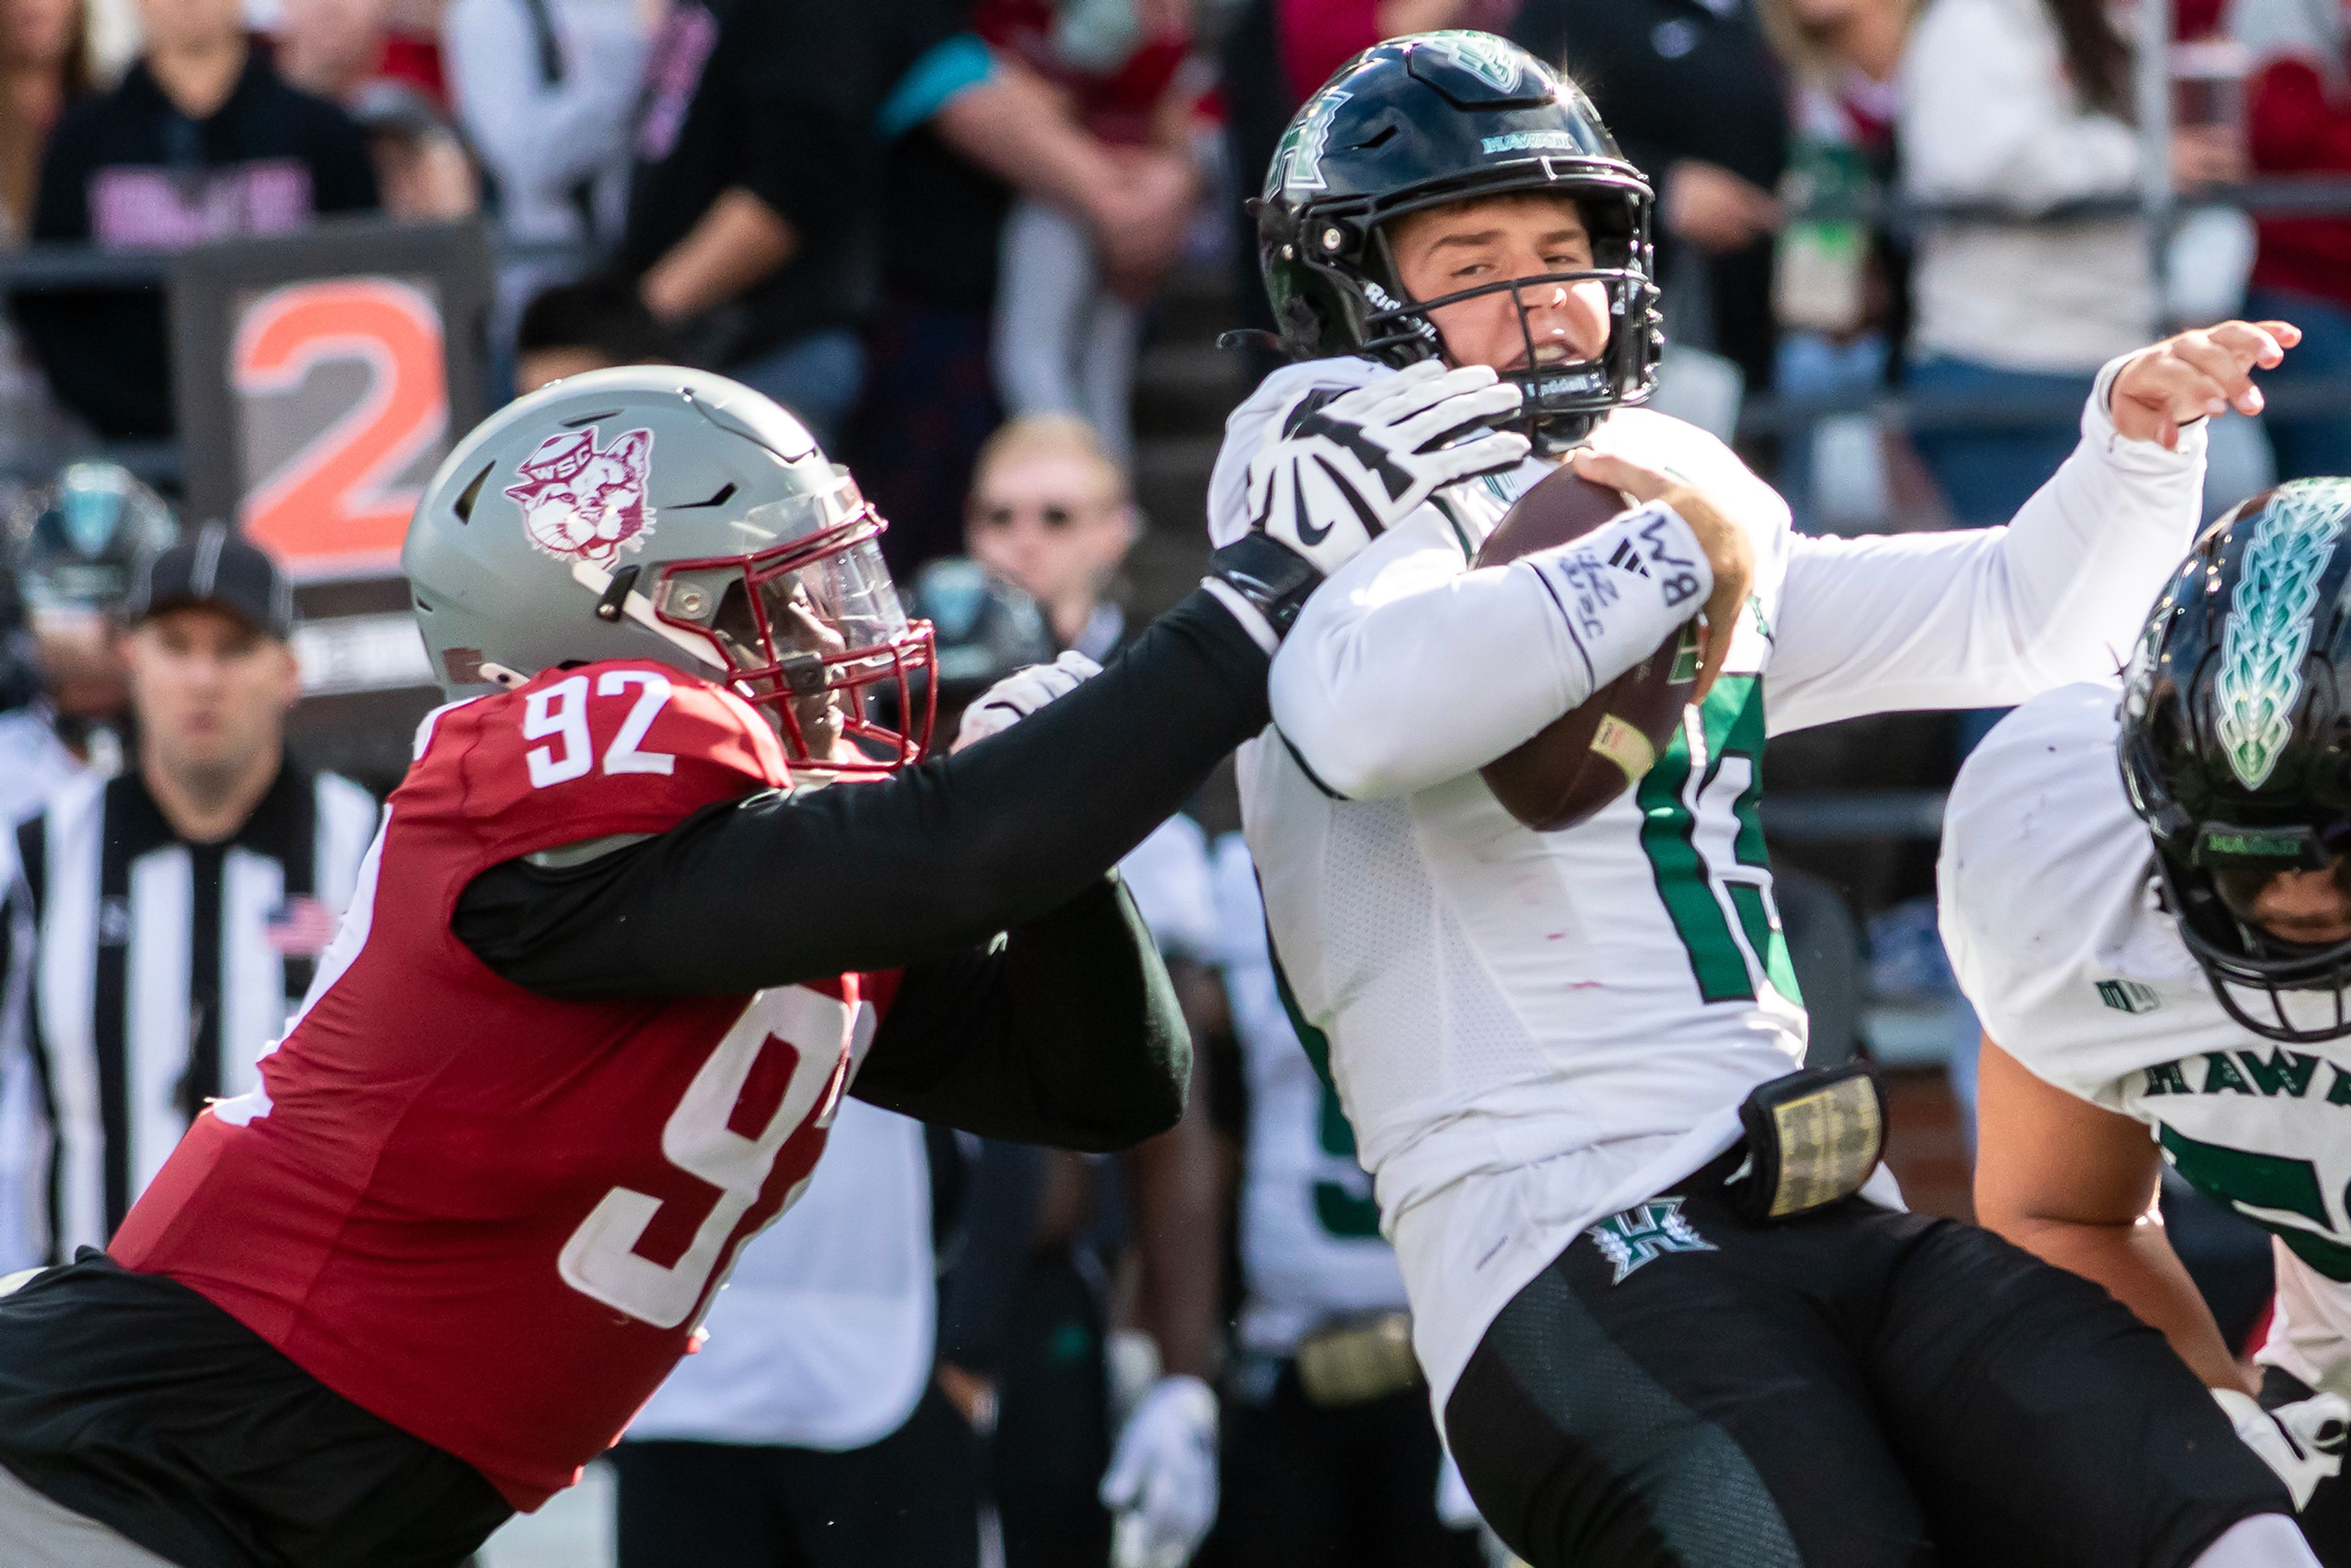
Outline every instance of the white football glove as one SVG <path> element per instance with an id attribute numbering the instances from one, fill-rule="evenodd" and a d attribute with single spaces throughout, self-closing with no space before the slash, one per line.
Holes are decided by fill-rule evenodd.
<path id="1" fill-rule="evenodd" d="M 1424 360 L 1374 383 L 1334 394 L 1326 388 L 1301 398 L 1268 434 L 1248 473 L 1248 497 L 1253 526 L 1304 557 L 1327 576 L 1446 486 L 1470 476 L 1513 468 L 1527 457 L 1530 443 L 1520 433 L 1479 430 L 1483 422 L 1514 413 L 1522 405 L 1520 389 L 1484 365 L 1448 370 L 1439 361 Z M 1466 430 L 1465 439 L 1449 447 L 1438 443 Z"/>
<path id="2" fill-rule="evenodd" d="M 952 751 L 1002 731 L 1073 689 L 1084 680 L 1101 673 L 1101 666 L 1083 653 L 1069 650 L 1050 664 L 1027 666 L 996 683 L 964 712 Z"/>
<path id="3" fill-rule="evenodd" d="M 1138 1404 L 1123 1428 L 1099 1492 L 1101 1502 L 1115 1514 L 1112 1568 L 1185 1568 L 1213 1524 L 1220 1500 L 1217 1467 L 1218 1408 L 1215 1393 L 1197 1376 L 1179 1375 L 1161 1378 Z"/>
<path id="4" fill-rule="evenodd" d="M 2320 1481 L 2341 1473 L 2346 1432 L 2351 1430 L 2351 1404 L 2334 1393 L 2319 1393 L 2270 1410 L 2241 1390 L 2220 1388 L 2210 1391 L 2231 1420 L 2238 1437 L 2285 1482 L 2297 1511 L 2306 1504 Z"/>

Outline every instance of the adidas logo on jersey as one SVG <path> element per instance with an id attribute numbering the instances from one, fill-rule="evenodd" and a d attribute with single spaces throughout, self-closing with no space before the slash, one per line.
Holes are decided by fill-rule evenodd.
<path id="1" fill-rule="evenodd" d="M 1621 1284 L 1631 1273 L 1665 1253 L 1716 1250 L 1679 1212 L 1684 1200 L 1677 1197 L 1652 1199 L 1605 1218 L 1586 1232 L 1614 1270 L 1611 1284 Z"/>
<path id="2" fill-rule="evenodd" d="M 1647 577 L 1651 575 L 1647 566 L 1630 539 L 1619 543 L 1608 560 L 1610 566 Z"/>
<path id="3" fill-rule="evenodd" d="M 2096 989 L 2101 999 L 2107 1007 L 2131 1014 L 2144 1014 L 2157 1009 L 2161 1005 L 2160 997 L 2149 987 L 2137 981 L 2116 979 L 2096 982 Z"/>

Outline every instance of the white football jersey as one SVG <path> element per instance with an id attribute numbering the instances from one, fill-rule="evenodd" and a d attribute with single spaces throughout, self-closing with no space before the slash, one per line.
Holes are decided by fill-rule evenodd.
<path id="1" fill-rule="evenodd" d="M 876 1443 L 906 1423 L 929 1384 L 935 1358 L 936 1299 L 929 1171 L 921 1124 L 852 1098 L 842 1097 L 825 1152 L 797 1203 L 746 1245 L 705 1313 L 698 1352 L 683 1357 L 628 1428 L 627 1437 L 844 1450 Z"/>
<path id="2" fill-rule="evenodd" d="M 2228 1016 L 2158 901 L 2150 835 L 2129 808 L 2116 757 L 2120 687 L 2103 682 L 2067 686 L 2035 699 L 2004 719 L 1968 759 L 1949 798 L 1939 871 L 1941 930 L 1961 985 L 1991 1038 L 2035 1075 L 2092 1103 L 2145 1124 L 2181 1176 L 2274 1233 L 2280 1305 L 2261 1358 L 2306 1383 L 2351 1396 L 2351 1040 L 2287 1048 L 2256 1037 Z M 2288 998 L 2288 1016 L 2299 1019 L 2295 1002 L 2331 1018 L 2332 998 Z"/>
<path id="3" fill-rule="evenodd" d="M 1328 1053 L 1320 1037 L 1303 1042 L 1283 1004 L 1270 956 L 1254 865 L 1240 834 L 1228 834 L 1214 845 L 1215 904 L 1225 945 L 1220 960 L 1248 1088 L 1249 1123 L 1239 1219 L 1239 1249 L 1246 1291 L 1238 1326 L 1245 1348 L 1278 1355 L 1292 1354 L 1302 1336 L 1326 1320 L 1352 1314 L 1405 1308 L 1405 1288 L 1393 1249 L 1380 1234 L 1378 1207 L 1341 1104 L 1313 1052 Z"/>
<path id="4" fill-rule="evenodd" d="M 1559 662 L 1583 657 L 1541 574 L 1527 567 L 1472 572 L 1469 557 L 1520 493 L 1552 470 L 1544 461 L 1454 487 L 1374 540 L 1316 591 L 1273 663 L 1273 727 L 1241 751 L 1242 803 L 1280 962 L 1305 1021 L 1330 1039 L 1331 1067 L 1411 1291 L 1418 1347 L 1438 1410 L 1488 1322 L 1587 1223 L 1656 1193 L 1735 1141 L 1739 1101 L 1802 1061 L 1805 1024 L 1773 901 L 1760 817 L 1760 758 L 1767 734 L 1880 710 L 1997 706 L 2116 667 L 2198 518 L 2201 430 L 2175 452 L 2116 438 L 2103 411 L 2109 366 L 2085 417 L 2085 444 L 2009 528 L 1842 540 L 1793 535 L 1784 503 L 1718 440 L 1677 420 L 1635 408 L 1610 415 L 1591 444 L 1687 480 L 1750 533 L 1757 574 L 1721 678 L 1634 789 L 1573 830 L 1536 833 L 1504 811 L 1475 770 L 1532 734 L 1527 691 L 1566 691 Z M 1301 395 L 1393 373 L 1360 361 L 1332 359 L 1278 371 L 1232 417 L 1209 495 L 1212 538 L 1222 545 L 1249 527 L 1246 469 Z"/>

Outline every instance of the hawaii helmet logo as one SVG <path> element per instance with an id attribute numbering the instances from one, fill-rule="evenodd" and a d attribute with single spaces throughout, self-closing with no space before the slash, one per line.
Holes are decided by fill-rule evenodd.
<path id="1" fill-rule="evenodd" d="M 1339 88 L 1326 88 L 1314 98 L 1286 131 L 1270 167 L 1265 196 L 1273 199 L 1287 190 L 1319 191 L 1328 188 L 1321 167 L 1336 111 L 1354 95 Z"/>
<path id="2" fill-rule="evenodd" d="M 600 450 L 597 428 L 591 426 L 548 437 L 517 469 L 523 481 L 503 491 L 520 507 L 528 537 L 534 547 L 561 559 L 609 562 L 622 546 L 638 549 L 654 523 L 654 512 L 647 499 L 653 433 L 644 427 L 628 431 Z"/>
<path id="3" fill-rule="evenodd" d="M 2351 483 L 2321 478 L 2282 485 L 2268 506 L 2246 550 L 2223 634 L 2220 669 L 2215 682 L 2216 730 L 2233 774 L 2250 790 L 2265 783 L 2293 736 L 2293 713 L 2304 687 L 2303 663 L 2309 651 L 2323 575 L 2351 512 Z"/>
<path id="4" fill-rule="evenodd" d="M 1522 80 L 1524 55 L 1514 46 L 1492 34 L 1469 30 L 1447 30 L 1431 34 L 1421 39 L 1421 47 L 1446 57 L 1459 68 L 1501 94 L 1517 92 Z"/>

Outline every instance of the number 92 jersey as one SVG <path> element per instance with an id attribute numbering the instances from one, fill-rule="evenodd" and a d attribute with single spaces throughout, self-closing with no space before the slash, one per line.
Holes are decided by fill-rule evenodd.
<path id="1" fill-rule="evenodd" d="M 738 996 L 549 1000 L 497 977 L 451 931 L 452 914 L 469 882 L 500 862 L 611 835 L 658 835 L 703 808 L 788 784 L 783 757 L 768 725 L 731 693 L 657 664 L 607 663 L 547 672 L 524 687 L 439 709 L 420 730 L 415 763 L 392 799 L 352 907 L 289 1034 L 260 1063 L 260 1087 L 204 1113 L 127 1218 L 110 1251 L 125 1268 L 171 1276 L 213 1301 L 340 1396 L 475 1467 L 517 1508 L 535 1508 L 612 1441 L 687 1348 L 712 1291 L 745 1242 L 804 1186 L 893 977 L 841 976 Z"/>
<path id="2" fill-rule="evenodd" d="M 2040 1078 L 2108 1110 L 2143 1122 L 2181 1176 L 2273 1233 L 2278 1244 L 2279 1309 L 2260 1357 L 2308 1384 L 2351 1396 L 2351 1040 L 2293 1049 L 2256 1038 L 2227 1017 L 2158 901 L 2148 833 L 2128 807 L 2116 757 L 2120 688 L 2099 682 L 2058 688 L 2019 707 L 1970 755 L 1949 796 L 1938 874 L 1941 931 L 1960 983 L 1992 1040 Z M 2331 1017 L 2332 997 L 2305 998 Z"/>

